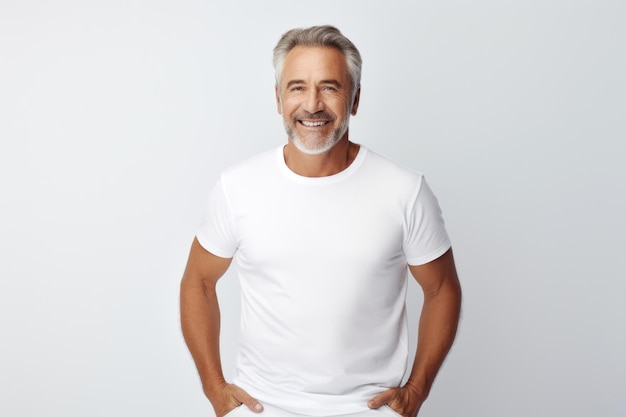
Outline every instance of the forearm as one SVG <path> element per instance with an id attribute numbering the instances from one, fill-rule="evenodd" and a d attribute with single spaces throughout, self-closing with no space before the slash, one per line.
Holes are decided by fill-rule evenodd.
<path id="1" fill-rule="evenodd" d="M 455 339 L 460 314 L 461 302 L 461 290 L 457 280 L 452 280 L 434 292 L 425 294 L 424 301 L 419 323 L 417 349 L 414 363 L 407 384 L 411 388 L 424 399 L 427 397 L 438 372 Z"/>
<path id="2" fill-rule="evenodd" d="M 186 283 L 184 279 L 181 288 L 181 322 L 183 334 L 200 376 L 204 392 L 211 401 L 214 390 L 226 384 L 222 370 L 219 346 L 220 324 L 220 313 L 215 286 L 208 285 L 196 286 Z"/>

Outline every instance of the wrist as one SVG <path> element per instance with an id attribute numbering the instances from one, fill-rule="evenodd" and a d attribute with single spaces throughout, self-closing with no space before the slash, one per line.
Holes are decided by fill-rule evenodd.
<path id="1" fill-rule="evenodd" d="M 203 390 L 205 395 L 209 400 L 212 404 L 215 399 L 221 396 L 224 390 L 228 384 L 224 378 L 219 380 L 211 381 L 212 382 L 203 385 Z"/>
<path id="2" fill-rule="evenodd" d="M 423 401 L 428 397 L 430 390 L 426 383 L 420 383 L 414 380 L 410 379 L 405 383 L 404 387 L 409 390 L 412 394 Z"/>

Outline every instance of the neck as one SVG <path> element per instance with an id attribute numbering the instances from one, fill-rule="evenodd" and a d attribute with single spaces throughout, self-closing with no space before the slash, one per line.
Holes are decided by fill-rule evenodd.
<path id="1" fill-rule="evenodd" d="M 297 149 L 295 145 L 290 140 L 284 148 L 283 153 L 286 164 L 290 170 L 299 175 L 307 177 L 322 177 L 336 174 L 346 169 L 354 160 L 358 153 L 360 146 L 350 141 L 345 137 L 338 142 L 328 151 L 318 155 L 309 155 L 304 153 Z"/>

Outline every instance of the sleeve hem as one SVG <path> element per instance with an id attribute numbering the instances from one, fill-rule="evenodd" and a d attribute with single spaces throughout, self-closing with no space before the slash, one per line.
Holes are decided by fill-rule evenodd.
<path id="1" fill-rule="evenodd" d="M 423 265 L 434 260 L 438 258 L 448 251 L 451 247 L 451 242 L 448 241 L 441 246 L 436 250 L 431 252 L 427 255 L 418 257 L 411 258 L 407 258 L 408 265 L 415 266 Z"/>
<path id="2" fill-rule="evenodd" d="M 209 252 L 214 255 L 223 258 L 232 258 L 234 255 L 234 251 L 233 253 L 219 249 L 213 244 L 205 238 L 197 233 L 196 238 L 202 247 Z"/>

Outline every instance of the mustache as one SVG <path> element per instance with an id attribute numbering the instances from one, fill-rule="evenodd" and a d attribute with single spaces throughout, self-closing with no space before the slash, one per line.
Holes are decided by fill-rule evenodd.
<path id="1" fill-rule="evenodd" d="M 301 119 L 310 120 L 335 120 L 335 116 L 325 111 L 321 111 L 314 113 L 310 113 L 306 111 L 302 111 L 294 115 L 294 120 L 303 120 Z"/>

